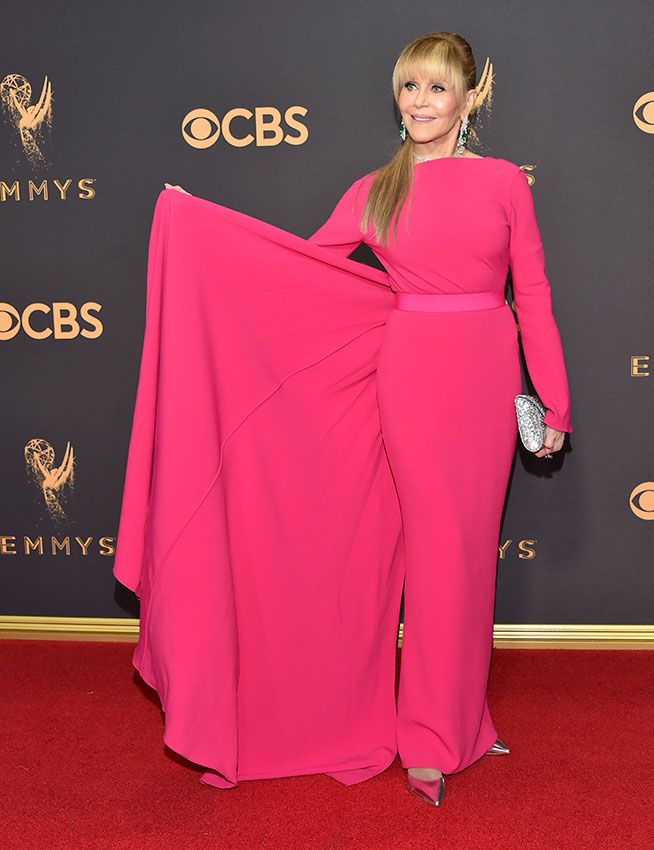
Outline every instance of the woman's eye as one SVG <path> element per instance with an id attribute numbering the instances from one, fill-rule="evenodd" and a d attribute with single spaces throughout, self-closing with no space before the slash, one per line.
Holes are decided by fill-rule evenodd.
<path id="1" fill-rule="evenodd" d="M 438 88 L 436 89 L 444 90 L 444 87 L 439 84 L 435 84 L 431 87 L 434 88 Z M 411 86 L 415 86 L 417 85 L 413 82 L 407 82 L 405 85 L 406 88 L 409 88 Z"/>

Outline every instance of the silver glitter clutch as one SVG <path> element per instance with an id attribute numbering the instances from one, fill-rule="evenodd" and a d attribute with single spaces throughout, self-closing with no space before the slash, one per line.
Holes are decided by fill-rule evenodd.
<path id="1" fill-rule="evenodd" d="M 514 400 L 519 434 L 524 447 L 531 452 L 536 452 L 542 447 L 544 442 L 545 426 L 544 421 L 545 409 L 540 400 L 537 396 L 525 394 L 517 394 Z M 551 453 L 543 456 L 547 458 L 554 457 Z"/>

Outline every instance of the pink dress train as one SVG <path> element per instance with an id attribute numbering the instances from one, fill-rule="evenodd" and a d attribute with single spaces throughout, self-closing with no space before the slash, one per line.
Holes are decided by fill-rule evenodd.
<path id="1" fill-rule="evenodd" d="M 386 768 L 396 756 L 394 685 L 396 639 L 403 572 L 399 507 L 381 439 L 375 392 L 375 367 L 386 320 L 395 300 L 384 273 L 343 258 L 271 225 L 205 200 L 165 189 L 158 198 L 152 227 L 148 265 L 146 325 L 114 567 L 115 577 L 141 598 L 141 628 L 133 662 L 146 682 L 158 691 L 165 713 L 165 744 L 207 769 L 202 781 L 227 788 L 239 780 L 325 772 L 347 784 L 368 778 Z"/>

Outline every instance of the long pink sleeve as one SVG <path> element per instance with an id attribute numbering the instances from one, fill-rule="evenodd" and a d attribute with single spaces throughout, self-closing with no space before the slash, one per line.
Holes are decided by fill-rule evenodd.
<path id="1" fill-rule="evenodd" d="M 359 178 L 345 191 L 335 206 L 330 216 L 318 230 L 308 237 L 309 242 L 328 248 L 345 257 L 352 253 L 364 239 L 359 223 L 365 200 L 363 191 L 357 194 L 357 190 L 361 185 L 363 178 Z"/>
<path id="2" fill-rule="evenodd" d="M 546 274 L 544 252 L 536 217 L 533 197 L 526 174 L 520 168 L 512 179 L 510 190 L 510 261 L 513 283 L 513 291 L 523 349 L 530 378 L 546 410 L 544 421 L 548 425 L 560 431 L 572 432 L 570 421 L 570 397 L 563 350 L 559 332 L 552 310 L 551 288 Z"/>

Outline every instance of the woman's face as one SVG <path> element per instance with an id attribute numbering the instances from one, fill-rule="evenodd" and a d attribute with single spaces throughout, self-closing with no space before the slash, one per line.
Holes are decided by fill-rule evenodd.
<path id="1" fill-rule="evenodd" d="M 417 73 L 403 84 L 399 97 L 398 105 L 408 133 L 416 145 L 426 147 L 417 149 L 421 153 L 448 154 L 455 144 L 459 128 L 459 121 L 464 113 L 449 78 L 436 80 Z M 472 89 L 465 104 L 466 110 L 471 107 L 476 92 Z"/>

